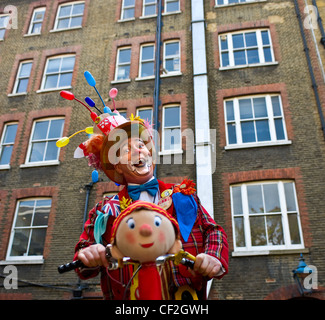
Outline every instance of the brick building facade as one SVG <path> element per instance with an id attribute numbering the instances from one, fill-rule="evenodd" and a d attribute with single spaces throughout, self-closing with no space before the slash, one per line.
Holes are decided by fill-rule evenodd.
<path id="1" fill-rule="evenodd" d="M 315 266 L 318 272 L 318 287 L 309 297 L 324 298 L 324 244 L 322 211 L 325 187 L 323 182 L 325 149 L 322 119 L 325 110 L 324 77 L 324 46 L 319 42 L 322 37 L 320 26 L 311 21 L 313 29 L 303 24 L 312 14 L 304 12 L 306 5 L 325 18 L 323 1 L 287 0 L 232 1 L 228 0 L 164 0 L 163 4 L 160 52 L 161 66 L 159 90 L 158 117 L 160 141 L 157 177 L 167 182 L 178 183 L 187 177 L 198 183 L 198 192 L 204 205 L 227 232 L 230 249 L 229 274 L 220 281 L 212 281 L 209 299 L 287 299 L 300 297 L 291 272 L 297 267 L 300 253 L 304 255 L 307 264 Z M 73 159 L 74 150 L 87 136 L 80 134 L 58 153 L 52 143 L 62 136 L 69 136 L 91 124 L 87 111 L 75 101 L 62 100 L 59 95 L 60 89 L 70 90 L 80 101 L 89 95 L 100 108 L 101 103 L 94 90 L 87 83 L 82 73 L 88 69 L 97 81 L 96 86 L 106 104 L 110 104 L 108 92 L 114 86 L 120 91 L 115 101 L 117 109 L 128 117 L 132 114 L 154 114 L 155 102 L 154 96 L 155 86 L 154 63 L 156 50 L 157 18 L 155 2 L 142 0 L 126 1 L 110 1 L 16 0 L 2 2 L 0 6 L 0 57 L 1 69 L 0 92 L 0 266 L 0 299 L 71 299 L 81 287 L 83 297 L 100 298 L 99 278 L 80 282 L 73 272 L 58 276 L 57 266 L 71 260 L 82 228 L 87 196 L 89 200 L 86 212 L 107 193 L 115 193 L 120 189 L 100 172 L 100 181 L 91 186 L 91 170 L 85 159 Z M 194 161 L 193 150 L 197 153 L 201 146 L 211 151 L 212 175 L 201 181 L 199 164 Z M 18 273 L 18 289 L 5 289 L 6 266 L 16 266 Z M 211 142 L 201 141 L 196 131 L 202 123 L 210 130 Z M 204 25 L 204 50 L 194 43 L 196 28 Z M 198 58 L 206 63 L 206 72 L 196 72 Z M 209 186 L 209 177 L 214 197 L 206 198 Z M 197 85 L 198 79 L 204 83 L 207 95 Z M 193 132 L 191 139 L 181 138 L 184 132 Z M 174 140 L 168 140 L 171 129 L 175 132 Z M 203 19 L 196 19 L 204 5 Z M 15 12 L 17 19 L 5 20 Z"/>

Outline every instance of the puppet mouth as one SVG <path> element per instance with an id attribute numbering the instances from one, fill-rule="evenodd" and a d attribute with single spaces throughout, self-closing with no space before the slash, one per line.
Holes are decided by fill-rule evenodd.
<path id="1" fill-rule="evenodd" d="M 150 170 L 151 165 L 152 162 L 150 157 L 141 157 L 141 158 L 131 162 L 130 167 L 131 171 L 141 175 L 147 174 Z"/>
<path id="2" fill-rule="evenodd" d="M 147 248 L 151 247 L 151 246 L 155 243 L 151 242 L 153 243 L 143 244 L 139 244 L 142 246 L 140 247 Z"/>

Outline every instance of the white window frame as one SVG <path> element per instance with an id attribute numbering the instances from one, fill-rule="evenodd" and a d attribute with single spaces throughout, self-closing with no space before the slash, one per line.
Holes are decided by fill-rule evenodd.
<path id="1" fill-rule="evenodd" d="M 8 126 L 13 125 L 17 125 L 17 130 L 18 128 L 18 122 L 7 122 L 9 123 L 5 123 L 5 125 L 4 125 L 0 141 L 0 160 L 2 155 L 2 150 L 4 146 L 14 146 L 15 140 L 16 140 L 17 132 L 16 130 L 16 134 L 15 137 L 14 142 L 6 143 L 4 141 L 5 136 L 8 128 Z M 12 155 L 11 153 L 9 164 L 0 165 L 0 170 L 3 169 L 10 169 L 10 163 Z"/>
<path id="2" fill-rule="evenodd" d="M 37 35 L 41 34 L 41 32 L 45 15 L 46 9 L 46 7 L 40 7 L 35 9 L 34 9 L 31 21 L 29 26 L 28 33 L 26 34 L 31 35 Z M 40 32 L 32 32 L 35 23 L 36 25 L 37 23 L 41 23 L 41 25 Z M 36 15 L 41 12 L 44 12 L 42 20 L 34 20 Z"/>
<path id="3" fill-rule="evenodd" d="M 181 129 L 182 125 L 181 120 L 181 105 L 177 104 L 173 104 L 169 105 L 163 106 L 163 114 L 162 118 L 163 122 L 162 131 L 162 139 L 161 150 L 161 154 L 165 154 L 172 153 L 170 154 L 177 153 L 181 153 L 183 152 L 182 147 L 182 136 Z M 179 148 L 165 149 L 165 130 L 168 129 L 179 129 L 180 131 L 180 143 Z M 179 125 L 177 126 L 172 126 L 166 127 L 165 124 L 166 117 L 165 114 L 165 110 L 173 107 L 177 107 L 179 110 Z"/>
<path id="4" fill-rule="evenodd" d="M 150 110 L 151 112 L 151 119 L 148 119 L 149 121 L 151 125 L 153 122 L 153 108 L 151 107 L 138 107 L 136 110 L 136 115 L 139 116 L 140 116 L 139 113 L 141 111 Z M 147 119 L 141 119 L 146 121 Z"/>
<path id="5" fill-rule="evenodd" d="M 215 0 L 215 6 L 216 8 L 220 7 L 229 6 L 238 5 L 242 5 L 254 3 L 259 2 L 265 2 L 268 0 L 237 0 L 238 2 L 236 3 L 229 3 L 229 0 L 222 0 L 225 2 L 222 4 L 218 4 L 218 0 Z M 244 2 L 240 2 L 241 1 L 246 1 Z"/>
<path id="6" fill-rule="evenodd" d="M 27 90 L 23 92 L 17 92 L 18 87 L 20 80 L 27 79 L 28 79 L 27 88 L 28 88 L 29 79 L 30 77 L 30 73 L 28 77 L 26 76 L 24 77 L 20 76 L 21 70 L 23 65 L 29 63 L 33 64 L 33 60 L 25 60 L 20 62 L 14 86 L 13 91 L 11 95 L 23 95 L 27 93 Z M 32 67 L 31 68 L 32 70 Z"/>
<path id="7" fill-rule="evenodd" d="M 224 116 L 225 122 L 226 144 L 225 149 L 249 148 L 254 147 L 258 147 L 278 145 L 291 144 L 292 142 L 288 139 L 285 120 L 282 102 L 281 95 L 277 94 L 261 94 L 257 95 L 243 96 L 238 96 L 227 99 L 224 100 Z M 259 118 L 254 117 L 249 119 L 240 119 L 239 100 L 244 99 L 253 99 L 255 98 L 265 98 L 266 102 L 267 113 L 267 117 Z M 256 120 L 268 120 L 269 130 L 271 140 L 267 141 L 257 141 Z M 247 121 L 254 122 L 254 130 L 256 141 L 254 142 L 242 142 L 242 136 L 241 123 Z M 283 130 L 284 134 L 284 139 L 280 140 L 277 140 L 275 124 L 275 120 L 282 119 Z M 235 125 L 235 129 L 237 142 L 236 144 L 230 144 L 229 141 L 228 128 L 228 124 Z M 274 116 L 272 102 L 272 97 L 278 97 L 281 112 L 281 116 Z M 227 120 L 227 110 L 226 106 L 228 100 L 233 102 L 234 116 L 234 120 Z"/>
<path id="8" fill-rule="evenodd" d="M 152 62 L 154 65 L 155 61 L 155 44 L 153 43 L 149 43 L 141 45 L 140 50 L 139 68 L 139 78 L 137 79 L 151 79 L 155 77 L 154 71 L 155 73 L 154 66 L 153 67 L 153 74 L 149 76 L 142 76 L 142 64 L 146 62 Z M 153 47 L 153 55 L 152 59 L 143 60 L 142 56 L 143 54 L 143 48 L 145 47 Z"/>
<path id="9" fill-rule="evenodd" d="M 84 10 L 82 14 L 78 14 L 74 15 L 70 14 L 69 17 L 69 27 L 67 28 L 62 28 L 58 29 L 59 19 L 59 14 L 62 7 L 68 6 L 72 5 L 72 6 L 83 3 L 85 9 L 85 1 L 71 1 L 73 2 L 64 3 L 58 6 L 54 27 L 52 31 L 62 31 L 76 29 L 82 28 L 82 21 L 80 26 L 77 26 L 71 27 L 71 19 L 77 17 L 83 17 L 84 15 Z"/>
<path id="10" fill-rule="evenodd" d="M 247 183 L 237 184 L 230 186 L 231 212 L 232 219 L 234 251 L 233 256 L 248 255 L 268 254 L 272 251 L 277 250 L 296 250 L 304 249 L 304 240 L 302 231 L 300 214 L 298 205 L 296 189 L 294 181 L 290 180 L 274 180 L 270 181 L 263 181 Z M 264 220 L 269 215 L 281 215 L 282 228 L 284 244 L 280 245 L 275 245 L 269 244 L 261 246 L 253 246 L 251 239 L 251 228 L 249 218 L 252 216 L 264 216 Z M 277 213 L 259 213 L 249 214 L 248 198 L 247 193 L 247 186 L 252 185 L 265 185 L 268 184 L 277 184 L 281 212 Z M 293 187 L 296 208 L 297 210 L 291 213 L 297 214 L 297 221 L 299 234 L 301 242 L 300 244 L 291 244 L 288 216 L 291 212 L 288 212 L 287 209 L 285 196 L 284 183 L 292 183 Z M 237 247 L 236 238 L 235 217 L 242 217 L 244 230 L 245 247 Z M 242 206 L 243 214 L 234 216 L 234 206 L 232 193 L 233 187 L 240 187 L 241 192 Z M 265 201 L 263 196 L 263 202 L 265 208 Z M 266 229 L 266 235 L 267 233 L 267 227 Z"/>
<path id="11" fill-rule="evenodd" d="M 163 70 L 164 74 L 161 75 L 162 77 L 167 76 L 180 75 L 181 73 L 181 43 L 179 39 L 175 40 L 169 40 L 164 42 L 163 51 Z M 167 71 L 166 66 L 166 60 L 178 58 L 179 60 L 179 70 L 171 71 Z M 166 45 L 173 43 L 175 43 L 177 42 L 179 46 L 179 54 L 166 56 Z"/>
<path id="12" fill-rule="evenodd" d="M 153 0 L 153 2 L 147 3 L 146 4 L 146 0 L 143 0 L 142 13 L 142 17 L 140 18 L 146 18 L 153 17 L 157 16 L 157 0 Z M 154 14 L 146 15 L 145 14 L 146 7 L 151 6 L 152 6 L 155 5 L 155 12 Z"/>
<path id="13" fill-rule="evenodd" d="M 56 120 L 65 120 L 65 118 L 63 117 L 46 117 L 48 118 L 43 118 L 34 120 L 33 123 L 31 134 L 29 140 L 29 142 L 25 164 L 20 166 L 23 167 L 38 166 L 57 165 L 59 164 L 60 148 L 58 148 L 57 159 L 55 160 L 51 160 L 35 161 L 33 162 L 29 161 L 29 159 L 31 155 L 32 148 L 32 144 L 38 141 L 33 141 L 32 138 L 34 134 L 35 127 L 37 122 L 40 122 Z M 54 138 L 48 138 L 49 131 L 50 127 L 50 123 L 47 130 L 46 138 L 44 139 L 39 140 L 38 142 L 42 141 L 46 142 L 46 145 L 44 150 L 43 159 L 45 157 L 48 144 L 48 142 L 55 141 L 56 141 L 61 137 L 64 129 L 64 122 L 63 124 L 61 132 L 61 133 L 59 138 L 58 137 Z"/>
<path id="14" fill-rule="evenodd" d="M 163 14 L 165 15 L 178 13 L 182 12 L 180 10 L 180 0 L 165 0 L 164 3 L 164 12 Z M 174 11 L 167 11 L 168 2 L 169 3 L 171 2 L 177 2 L 178 4 L 178 10 Z"/>
<path id="15" fill-rule="evenodd" d="M 4 39 L 6 32 L 7 26 L 8 24 L 10 19 L 10 15 L 4 14 L 1 15 L 0 13 L 0 19 L 4 19 L 4 21 L 7 17 L 7 21 L 4 22 L 5 26 L 1 27 L 0 28 L 0 33 L 3 30 L 5 30 L 3 34 L 3 37 L 0 37 L 0 41 L 4 41 Z"/>
<path id="16" fill-rule="evenodd" d="M 42 88 L 36 92 L 52 91 L 64 89 L 68 89 L 72 88 L 71 84 L 68 86 L 64 86 L 60 87 L 58 86 L 61 73 L 62 74 L 68 73 L 72 73 L 72 77 L 73 76 L 74 68 L 76 60 L 76 55 L 74 54 L 68 54 L 64 55 L 60 55 L 54 56 L 47 58 L 47 59 L 44 70 L 43 75 L 41 87 Z M 63 59 L 64 58 L 68 58 L 70 57 L 74 57 L 75 59 L 74 65 L 72 70 L 67 70 L 63 72 L 60 71 Z M 47 69 L 48 67 L 49 61 L 55 59 L 59 59 L 57 58 L 61 58 L 59 72 L 49 73 L 47 73 Z M 58 79 L 57 86 L 52 88 L 44 88 L 46 81 L 47 76 L 52 75 L 54 75 L 57 74 L 59 75 Z"/>
<path id="17" fill-rule="evenodd" d="M 262 28 L 258 29 L 249 29 L 241 30 L 234 32 L 224 33 L 219 35 L 219 48 L 220 66 L 219 70 L 224 70 L 241 68 L 254 67 L 273 65 L 279 64 L 275 59 L 272 41 L 270 30 L 267 28 Z M 232 35 L 251 33 L 255 31 L 257 42 L 257 47 L 246 47 L 238 49 L 234 49 L 233 46 Z M 247 50 L 252 48 L 257 48 L 258 52 L 259 61 L 261 61 L 257 63 L 248 63 L 247 54 Z M 235 65 L 235 61 L 234 54 L 235 51 L 240 51 L 244 50 L 247 64 Z M 264 47 L 269 47 L 271 54 L 271 62 L 265 62 L 265 58 L 263 50 Z M 228 66 L 222 66 L 222 53 L 225 53 L 228 52 L 229 64 Z M 263 45 L 262 36 L 262 32 L 267 31 L 270 43 L 267 45 Z M 221 44 L 222 39 L 227 39 L 228 49 L 222 49 L 222 42 Z"/>
<path id="18" fill-rule="evenodd" d="M 135 0 L 133 0 L 134 2 L 134 4 L 132 5 L 126 6 L 125 4 L 125 0 L 122 0 L 121 15 L 120 21 L 124 21 L 133 20 L 135 19 L 134 13 L 135 14 Z M 133 17 L 125 18 L 124 17 L 125 10 L 129 10 L 132 9 L 134 10 Z"/>
<path id="19" fill-rule="evenodd" d="M 126 47 L 121 47 L 117 49 L 116 64 L 115 69 L 115 73 L 114 82 L 129 82 L 130 80 L 130 72 L 129 73 L 129 77 L 124 79 L 118 79 L 118 72 L 120 67 L 126 66 L 130 66 L 130 70 L 131 72 L 131 65 L 132 51 L 131 46 L 124 46 Z M 121 63 L 119 62 L 120 56 L 120 52 L 123 50 L 130 50 L 130 58 L 129 62 Z"/>
<path id="20" fill-rule="evenodd" d="M 25 263 L 32 262 L 30 263 L 37 262 L 43 262 L 43 255 L 32 255 L 16 256 L 12 256 L 10 255 L 13 243 L 16 228 L 17 229 L 26 229 L 30 230 L 35 229 L 41 229 L 48 228 L 48 224 L 46 225 L 38 226 L 34 226 L 32 225 L 35 212 L 35 205 L 37 200 L 51 200 L 51 204 L 50 211 L 51 213 L 52 205 L 52 198 L 50 197 L 40 197 L 38 198 L 27 198 L 21 199 L 17 201 L 16 206 L 14 220 L 12 225 L 10 237 L 7 251 L 6 260 L 6 261 L 25 262 Z M 25 201 L 35 201 L 34 206 L 32 219 L 30 227 L 16 227 L 16 224 L 19 207 L 20 207 L 20 203 Z M 29 250 L 31 238 L 31 234 L 30 232 L 28 243 L 27 250 Z M 45 235 L 44 244 L 45 246 L 46 241 L 46 237 Z"/>

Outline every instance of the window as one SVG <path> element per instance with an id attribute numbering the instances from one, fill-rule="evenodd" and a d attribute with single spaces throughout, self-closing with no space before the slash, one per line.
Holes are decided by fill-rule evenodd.
<path id="1" fill-rule="evenodd" d="M 72 3 L 65 4 L 59 6 L 58 13 L 56 18 L 54 30 L 59 30 L 66 29 L 77 28 L 82 26 L 82 22 L 84 9 L 84 2 L 74 2 Z"/>
<path id="2" fill-rule="evenodd" d="M 135 0 L 123 0 L 122 2 L 121 19 L 121 20 L 125 20 L 134 18 L 135 10 Z"/>
<path id="3" fill-rule="evenodd" d="M 7 15 L 1 15 L 0 18 L 0 41 L 3 40 L 4 40 L 5 32 L 6 32 L 6 28 L 8 24 L 10 17 Z"/>
<path id="4" fill-rule="evenodd" d="M 154 76 L 154 50 L 155 52 L 154 44 L 147 44 L 141 46 L 140 61 L 140 68 L 139 73 L 141 78 Z"/>
<path id="5" fill-rule="evenodd" d="M 157 1 L 158 0 L 143 0 L 143 16 L 151 16 L 156 15 Z"/>
<path id="6" fill-rule="evenodd" d="M 118 49 L 117 58 L 116 68 L 115 79 L 116 81 L 125 80 L 129 80 L 130 76 L 131 53 L 131 48 L 129 47 L 125 48 L 124 46 L 124 48 L 120 48 Z"/>
<path id="7" fill-rule="evenodd" d="M 7 260 L 33 260 L 43 258 L 43 254 L 44 246 L 48 224 L 48 220 L 51 208 L 51 199 L 43 198 L 38 199 L 27 199 L 18 201 L 8 249 L 7 256 Z"/>
<path id="8" fill-rule="evenodd" d="M 225 100 L 224 104 L 225 108 L 227 146 L 252 146 L 269 144 L 284 143 L 288 142 L 287 137 L 281 99 L 279 95 L 262 95 L 264 96 L 239 97 Z"/>
<path id="9" fill-rule="evenodd" d="M 46 8 L 38 8 L 34 10 L 32 18 L 30 24 L 28 32 L 28 34 L 40 34 L 45 13 Z"/>
<path id="10" fill-rule="evenodd" d="M 26 163 L 40 163 L 53 162 L 57 163 L 59 155 L 59 149 L 56 145 L 57 140 L 62 137 L 63 128 L 64 124 L 64 119 L 60 118 L 53 118 L 49 119 L 44 119 L 35 121 L 33 125 L 32 133 L 30 141 L 28 150 Z"/>
<path id="11" fill-rule="evenodd" d="M 180 106 L 166 106 L 163 110 L 163 126 L 162 145 L 163 151 L 181 151 L 181 125 Z"/>
<path id="12" fill-rule="evenodd" d="M 167 13 L 176 12 L 180 11 L 180 7 L 179 0 L 165 0 L 164 12 Z"/>
<path id="13" fill-rule="evenodd" d="M 127 111 L 125 110 L 118 110 L 119 114 L 125 118 L 127 117 Z"/>
<path id="14" fill-rule="evenodd" d="M 216 0 L 216 6 L 228 5 L 242 3 L 246 3 L 262 1 L 267 1 L 265 0 Z"/>
<path id="15" fill-rule="evenodd" d="M 3 133 L 0 142 L 0 168 L 7 167 L 9 166 L 12 152 L 17 130 L 18 124 L 16 123 L 7 123 L 4 127 Z"/>
<path id="16" fill-rule="evenodd" d="M 71 87 L 71 83 L 75 61 L 75 56 L 69 55 L 65 56 L 49 58 L 47 61 L 43 78 L 42 86 L 42 90 L 49 90 L 54 89 L 67 88 Z"/>
<path id="17" fill-rule="evenodd" d="M 152 118 L 153 114 L 152 109 L 151 107 L 144 107 L 142 108 L 138 108 L 137 111 L 137 116 L 139 116 L 142 120 L 149 121 L 150 124 L 152 124 Z"/>
<path id="18" fill-rule="evenodd" d="M 20 64 L 17 75 L 13 91 L 13 95 L 14 94 L 26 93 L 30 76 L 32 65 L 32 61 L 24 61 L 20 63 Z"/>
<path id="19" fill-rule="evenodd" d="M 298 207 L 295 189 L 295 184 L 291 181 L 271 181 L 273 182 L 251 183 L 236 185 L 231 187 L 231 206 L 235 251 L 292 249 L 297 248 L 303 248 L 303 241 Z"/>
<path id="20" fill-rule="evenodd" d="M 180 42 L 178 41 L 170 41 L 164 43 L 164 54 L 163 67 L 167 74 L 180 73 Z"/>
<path id="21" fill-rule="evenodd" d="M 265 29 L 261 30 L 252 30 L 227 34 L 223 34 L 219 36 L 220 53 L 221 67 L 231 67 L 252 65 L 265 64 L 274 62 L 274 57 L 269 30 Z"/>

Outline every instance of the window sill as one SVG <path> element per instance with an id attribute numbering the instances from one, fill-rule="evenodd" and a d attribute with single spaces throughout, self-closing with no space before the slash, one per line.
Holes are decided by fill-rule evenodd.
<path id="1" fill-rule="evenodd" d="M 126 22 L 135 21 L 135 20 L 134 16 L 133 18 L 121 19 L 120 19 L 116 22 Z"/>
<path id="2" fill-rule="evenodd" d="M 44 259 L 42 258 L 34 259 L 30 259 L 26 258 L 25 260 L 14 260 L 16 259 L 10 260 L 4 260 L 0 261 L 0 265 L 14 265 L 35 264 L 44 264 Z"/>
<path id="3" fill-rule="evenodd" d="M 57 88 L 45 89 L 41 89 L 36 91 L 36 93 L 45 93 L 58 91 L 72 89 L 72 86 L 69 86 L 65 87 Z"/>
<path id="4" fill-rule="evenodd" d="M 155 79 L 155 76 L 153 75 L 154 76 L 140 77 L 135 78 L 135 81 L 140 81 L 151 80 Z"/>
<path id="5" fill-rule="evenodd" d="M 262 2 L 266 2 L 268 0 L 254 0 L 256 1 L 245 2 L 235 3 L 227 4 L 219 5 L 215 5 L 214 8 L 219 8 L 228 7 L 240 5 L 246 5 L 256 3 Z"/>
<path id="6" fill-rule="evenodd" d="M 111 81 L 111 84 L 117 84 L 126 83 L 130 83 L 131 81 L 131 79 L 125 79 L 123 80 L 115 80 Z"/>
<path id="7" fill-rule="evenodd" d="M 32 34 L 24 34 L 23 37 L 28 37 L 39 36 L 42 34 L 40 33 L 34 33 Z"/>
<path id="8" fill-rule="evenodd" d="M 160 78 L 164 78 L 177 76 L 181 76 L 182 74 L 182 72 L 173 72 L 175 73 L 170 73 L 162 74 L 161 73 Z"/>
<path id="9" fill-rule="evenodd" d="M 82 26 L 78 26 L 78 27 L 67 28 L 61 29 L 53 29 L 48 32 L 52 33 L 61 32 L 72 30 L 75 30 L 82 29 Z"/>
<path id="10" fill-rule="evenodd" d="M 167 151 L 162 151 L 158 152 L 158 155 L 161 156 L 168 155 L 183 154 L 183 150 L 165 150 Z"/>
<path id="11" fill-rule="evenodd" d="M 5 165 L 0 165 L 0 170 L 9 170 L 11 168 L 9 164 Z"/>
<path id="12" fill-rule="evenodd" d="M 238 145 L 232 145 L 226 146 L 225 145 L 224 150 L 230 150 L 243 149 L 250 148 L 267 147 L 271 147 L 285 145 L 291 145 L 293 141 L 289 140 L 284 140 L 286 141 L 271 142 L 255 143 L 250 143 Z"/>
<path id="13" fill-rule="evenodd" d="M 232 70 L 246 68 L 266 67 L 269 66 L 275 66 L 279 64 L 278 62 L 270 62 L 268 63 L 264 63 L 252 64 L 242 65 L 234 66 L 220 67 L 219 70 L 220 71 Z"/>
<path id="14" fill-rule="evenodd" d="M 29 163 L 21 164 L 20 167 L 21 168 L 39 167 L 49 166 L 53 166 L 60 165 L 60 161 L 49 161 L 47 162 L 41 162 Z"/>
<path id="15" fill-rule="evenodd" d="M 183 12 L 179 10 L 179 11 L 168 12 L 164 12 L 163 11 L 162 16 L 166 16 L 176 14 L 180 14 Z"/>
<path id="16" fill-rule="evenodd" d="M 307 248 L 303 248 L 299 249 L 295 249 L 269 250 L 263 250 L 257 251 L 259 250 L 253 251 L 236 251 L 232 252 L 232 257 L 240 257 L 253 256 L 272 255 L 281 255 L 292 254 L 309 253 L 309 249 Z"/>
<path id="17" fill-rule="evenodd" d="M 27 95 L 27 92 L 24 92 L 20 93 L 11 93 L 6 96 L 10 97 L 14 97 L 25 96 Z"/>
<path id="18" fill-rule="evenodd" d="M 153 14 L 155 15 L 141 16 L 140 15 L 139 19 L 146 19 L 153 18 L 157 17 L 157 14 Z"/>

